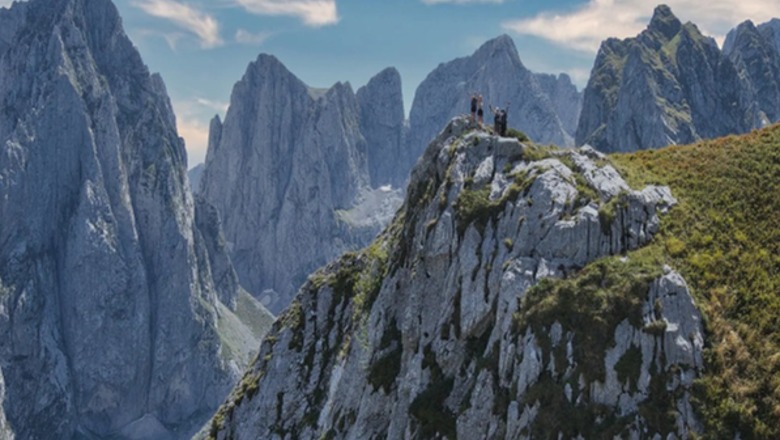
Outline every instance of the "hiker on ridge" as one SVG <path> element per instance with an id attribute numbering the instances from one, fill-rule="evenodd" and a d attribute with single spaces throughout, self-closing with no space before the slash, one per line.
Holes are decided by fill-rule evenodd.
<path id="1" fill-rule="evenodd" d="M 478 105 L 477 112 L 478 120 L 480 127 L 481 127 L 484 121 L 483 103 L 483 99 L 482 95 L 479 95 L 478 100 Z"/>
<path id="2" fill-rule="evenodd" d="M 500 109 L 499 122 L 499 136 L 505 137 L 507 133 L 508 127 L 507 118 L 508 120 L 508 111 L 510 103 L 507 103 L 504 109 Z"/>
<path id="3" fill-rule="evenodd" d="M 476 120 L 476 116 L 477 108 L 478 101 L 476 93 L 472 93 L 471 98 L 471 108 L 470 106 L 471 114 L 471 120 L 474 121 Z"/>
<path id="4" fill-rule="evenodd" d="M 498 107 L 494 108 L 491 104 L 489 107 L 490 112 L 494 115 L 494 133 L 498 135 L 502 135 L 501 132 L 502 110 Z"/>

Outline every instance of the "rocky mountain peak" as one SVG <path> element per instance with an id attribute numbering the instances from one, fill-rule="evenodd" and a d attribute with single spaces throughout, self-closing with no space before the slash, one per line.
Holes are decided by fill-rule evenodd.
<path id="1" fill-rule="evenodd" d="M 728 32 L 723 45 L 723 53 L 729 56 L 734 52 L 737 40 L 745 35 L 757 34 L 759 31 L 751 20 L 746 20 L 733 29 Z"/>
<path id="2" fill-rule="evenodd" d="M 769 21 L 760 25 L 759 24 L 759 29 L 762 34 L 766 38 L 773 43 L 777 51 L 780 52 L 780 19 L 774 18 Z"/>
<path id="3" fill-rule="evenodd" d="M 667 39 L 671 39 L 682 29 L 682 24 L 678 18 L 673 13 L 670 7 L 664 4 L 661 4 L 656 7 L 647 29 L 652 32 L 656 32 L 662 35 Z"/>
<path id="4" fill-rule="evenodd" d="M 577 131 L 577 144 L 589 144 L 603 151 L 630 151 L 649 148 L 657 148 L 676 143 L 689 143 L 704 138 L 710 138 L 732 133 L 743 133 L 760 124 L 759 113 L 749 85 L 733 64 L 719 49 L 713 39 L 703 36 L 693 23 L 681 24 L 668 7 L 662 6 L 657 7 L 648 28 L 636 37 L 620 41 L 612 39 L 602 44 L 584 94 L 583 109 Z"/>
<path id="5" fill-rule="evenodd" d="M 476 63 L 484 63 L 493 58 L 507 57 L 513 61 L 522 64 L 519 58 L 517 49 L 512 38 L 508 34 L 503 34 L 488 41 L 479 47 L 474 53 L 473 57 Z"/>
<path id="6" fill-rule="evenodd" d="M 416 91 L 410 114 L 410 127 L 408 140 L 410 151 L 422 152 L 425 146 L 452 117 L 469 112 L 471 93 L 480 93 L 483 97 L 486 122 L 490 123 L 489 107 L 504 107 L 509 103 L 508 121 L 510 126 L 524 132 L 537 141 L 565 146 L 573 145 L 573 127 L 571 115 L 578 115 L 581 95 L 573 86 L 560 87 L 539 77 L 525 68 L 520 60 L 514 43 L 509 35 L 501 35 L 478 48 L 471 56 L 459 58 L 440 65 L 425 78 Z"/>
<path id="7" fill-rule="evenodd" d="M 397 69 L 390 67 L 383 70 L 369 80 L 367 84 L 358 90 L 357 97 L 361 113 L 361 129 L 366 139 L 368 151 L 368 163 L 371 185 L 375 188 L 389 184 L 401 189 L 408 177 L 408 172 L 416 158 L 411 155 L 405 145 L 405 136 L 406 132 L 401 77 Z"/>
<path id="8" fill-rule="evenodd" d="M 776 45 L 771 30 L 771 25 L 764 24 L 757 27 L 749 20 L 739 25 L 728 34 L 723 51 L 747 79 L 760 111 L 761 124 L 768 125 L 780 119 L 780 51 Z"/>

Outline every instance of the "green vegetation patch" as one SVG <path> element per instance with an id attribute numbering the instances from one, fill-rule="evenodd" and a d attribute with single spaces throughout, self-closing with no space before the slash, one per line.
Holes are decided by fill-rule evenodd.
<path id="1" fill-rule="evenodd" d="M 559 322 L 564 330 L 573 332 L 575 336 L 573 343 L 574 354 L 579 370 L 589 382 L 605 380 L 604 355 L 613 344 L 614 329 L 627 317 L 635 327 L 642 327 L 642 303 L 646 299 L 651 282 L 661 276 L 664 259 L 661 246 L 651 245 L 628 254 L 625 258 L 617 256 L 604 258 L 591 263 L 571 278 L 563 280 L 544 279 L 527 291 L 514 317 L 514 334 L 524 334 L 529 327 L 533 329 L 545 353 L 553 353 L 548 330 L 555 321 Z M 562 343 L 555 354 L 558 371 L 564 370 L 566 356 L 565 349 Z"/>
<path id="2" fill-rule="evenodd" d="M 517 174 L 508 188 L 500 198 L 494 200 L 490 199 L 491 188 L 487 186 L 477 189 L 470 189 L 467 184 L 460 192 L 454 206 L 456 214 L 458 233 L 462 236 L 469 225 L 474 223 L 482 235 L 489 221 L 495 221 L 505 209 L 507 204 L 516 201 L 521 194 L 525 195 L 534 181 L 534 176 L 525 171 Z"/>
<path id="3" fill-rule="evenodd" d="M 507 131 L 507 137 L 510 137 L 515 138 L 519 141 L 524 143 L 529 142 L 531 142 L 531 140 L 527 135 L 527 134 L 519 130 L 512 128 L 508 128 Z"/>
<path id="4" fill-rule="evenodd" d="M 673 266 L 683 274 L 706 317 L 707 343 L 705 354 L 706 366 L 703 378 L 697 382 L 695 407 L 704 424 L 707 436 L 713 438 L 734 438 L 737 432 L 743 438 L 780 439 L 780 296 L 780 127 L 776 125 L 741 137 L 733 136 L 686 146 L 679 146 L 612 156 L 613 162 L 632 186 L 651 184 L 668 185 L 679 202 L 670 215 L 662 217 L 660 239 Z"/>

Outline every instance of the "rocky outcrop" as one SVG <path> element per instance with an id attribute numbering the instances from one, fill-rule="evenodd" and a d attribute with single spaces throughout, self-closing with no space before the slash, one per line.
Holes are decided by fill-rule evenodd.
<path id="1" fill-rule="evenodd" d="M 762 121 L 749 82 L 743 78 L 732 62 L 721 52 L 713 39 L 703 36 L 693 23 L 682 24 L 666 5 L 657 7 L 648 28 L 636 37 L 623 40 L 610 39 L 602 44 L 584 94 L 583 108 L 576 136 L 577 145 L 590 144 L 602 151 L 632 151 L 682 143 L 690 143 L 699 139 L 746 132 L 761 125 Z"/>
<path id="2" fill-rule="evenodd" d="M 555 144 L 561 146 L 572 146 L 575 122 L 571 123 L 574 116 L 579 114 L 580 95 L 564 74 L 557 78 L 545 75 L 534 75 L 521 62 L 511 37 L 503 35 L 484 44 L 471 56 L 457 59 L 440 65 L 426 77 L 417 89 L 410 115 L 409 148 L 416 153 L 415 160 L 443 126 L 454 116 L 470 113 L 470 97 L 473 92 L 481 93 L 484 98 L 485 122 L 492 126 L 492 117 L 489 112 L 488 105 L 504 107 L 508 102 L 510 106 L 508 117 L 509 126 L 521 130 L 537 142 Z"/>
<path id="3" fill-rule="evenodd" d="M 404 204 L 392 224 L 365 250 L 345 256 L 312 275 L 262 345 L 259 357 L 200 436 L 219 439 L 287 438 L 571 438 L 684 438 L 700 430 L 689 401 L 692 382 L 702 370 L 702 321 L 683 278 L 657 258 L 657 245 L 646 246 L 658 229 L 659 216 L 676 203 L 666 186 L 631 190 L 605 157 L 589 147 L 576 150 L 550 150 L 472 130 L 467 119 L 454 119 L 432 143 L 414 170 Z"/>
<path id="4" fill-rule="evenodd" d="M 361 90 L 362 101 L 356 97 L 349 84 L 338 83 L 326 91 L 315 91 L 305 85 L 272 56 L 262 54 L 248 68 L 242 80 L 236 84 L 224 124 L 216 117 L 212 123 L 206 165 L 200 189 L 204 198 L 216 207 L 224 223 L 225 236 L 242 286 L 259 298 L 274 312 L 287 306 L 294 293 L 305 280 L 307 274 L 343 251 L 363 246 L 375 236 L 390 215 L 373 212 L 364 217 L 356 216 L 366 199 L 372 207 L 389 203 L 391 212 L 396 209 L 397 191 L 372 191 L 370 167 L 374 164 L 378 182 L 391 175 L 383 163 L 386 154 L 396 157 L 392 132 L 400 126 L 397 120 L 402 104 L 387 101 L 378 103 L 378 99 L 400 99 L 400 84 L 394 71 L 386 71 Z M 366 138 L 383 144 L 369 147 Z"/>
<path id="5" fill-rule="evenodd" d="M 777 43 L 771 23 L 764 24 L 762 28 L 757 28 L 751 21 L 746 21 L 728 34 L 723 50 L 725 55 L 729 57 L 738 69 L 743 73 L 750 83 L 754 98 L 761 113 L 762 124 L 766 125 L 780 120 L 780 47 Z"/>
<path id="6" fill-rule="evenodd" d="M 123 31 L 117 11 L 109 0 L 33 0 L 0 10 L 0 247 L 0 350 L 0 437 L 21 439 L 76 438 L 185 438 L 219 403 L 249 359 L 259 337 L 270 324 L 271 316 L 238 287 L 229 260 L 220 247 L 218 218 L 204 214 L 205 205 L 195 203 L 187 186 L 185 152 L 162 80 L 150 74 Z"/>

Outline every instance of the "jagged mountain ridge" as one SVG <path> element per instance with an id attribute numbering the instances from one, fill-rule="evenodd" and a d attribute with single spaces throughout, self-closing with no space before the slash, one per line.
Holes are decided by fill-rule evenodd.
<path id="1" fill-rule="evenodd" d="M 751 21 L 746 21 L 730 32 L 724 44 L 724 54 L 729 57 L 739 70 L 746 75 L 750 83 L 761 114 L 762 125 L 767 125 L 776 121 L 780 120 L 780 47 L 772 34 L 774 28 L 771 26 L 772 22 L 756 27 Z"/>
<path id="2" fill-rule="evenodd" d="M 5 337 L 0 342 L 1 431 L 4 438 L 35 439 L 60 438 L 186 438 L 218 404 L 237 377 L 273 317 L 240 288 L 221 239 L 219 222 L 207 204 L 193 198 L 186 179 L 186 152 L 175 128 L 175 119 L 161 77 L 150 74 L 124 32 L 118 12 L 109 0 L 30 0 L 0 10 L 0 260 L 0 330 Z"/>
<path id="3" fill-rule="evenodd" d="M 460 58 L 441 64 L 429 74 L 417 88 L 410 114 L 409 147 L 420 156 L 429 142 L 452 117 L 468 113 L 470 105 L 470 95 L 474 92 L 481 93 L 484 98 L 485 120 L 488 125 L 493 124 L 488 105 L 503 107 L 510 103 L 509 125 L 525 132 L 537 142 L 555 144 L 561 146 L 572 146 L 582 100 L 582 95 L 571 82 L 567 75 L 554 76 L 532 73 L 522 64 L 513 41 L 508 35 L 502 35 L 485 43 L 470 56 Z"/>
<path id="4" fill-rule="evenodd" d="M 414 170 L 405 203 L 392 225 L 364 252 L 347 255 L 311 277 L 289 309 L 280 317 L 255 362 L 201 436 L 238 439 L 293 435 L 299 438 L 531 438 L 560 434 L 569 439 L 578 436 L 676 434 L 683 437 L 701 430 L 690 406 L 689 392 L 702 367 L 703 333 L 701 319 L 683 279 L 656 257 L 654 248 L 643 248 L 659 228 L 657 215 L 677 203 L 667 188 L 651 187 L 633 192 L 601 154 L 589 149 L 554 152 L 469 130 L 467 121 L 456 119 L 434 140 Z M 572 303 L 572 285 L 585 289 Z"/>
<path id="5" fill-rule="evenodd" d="M 590 144 L 603 151 L 632 151 L 681 144 L 733 134 L 741 134 L 777 121 L 780 107 L 780 83 L 779 51 L 776 36 L 779 21 L 775 20 L 756 27 L 750 22 L 745 22 L 730 32 L 721 51 L 713 39 L 703 36 L 693 23 L 682 24 L 665 4 L 656 8 L 647 29 L 636 37 L 623 40 L 609 39 L 603 43 L 596 58 L 589 82 L 584 92 L 583 109 L 576 135 L 576 145 Z"/>
<path id="6" fill-rule="evenodd" d="M 234 263 L 242 285 L 276 311 L 283 309 L 308 273 L 346 250 L 361 247 L 370 241 L 393 214 L 400 201 L 398 191 L 385 191 L 371 187 L 371 182 L 397 182 L 395 164 L 409 160 L 400 154 L 403 124 L 400 76 L 395 69 L 385 70 L 355 94 L 349 84 L 338 83 L 326 91 L 315 93 L 274 57 L 262 54 L 249 66 L 242 80 L 236 84 L 224 125 L 217 117 L 212 121 L 206 165 L 201 184 L 201 194 L 217 208 L 223 220 Z M 369 147 L 366 136 L 375 143 Z"/>

